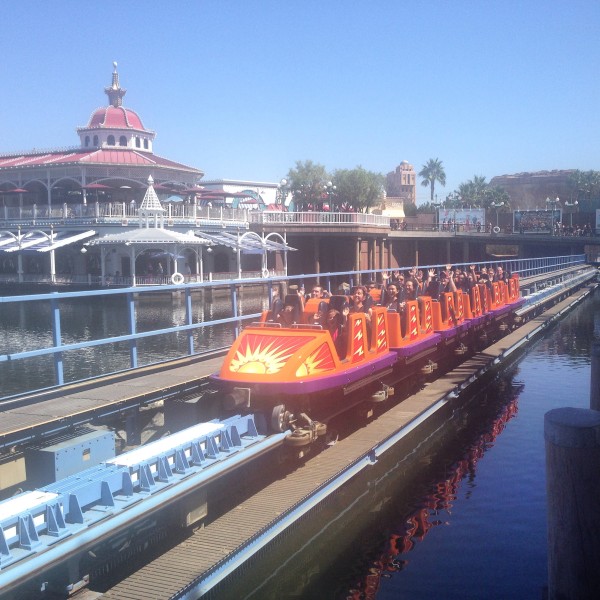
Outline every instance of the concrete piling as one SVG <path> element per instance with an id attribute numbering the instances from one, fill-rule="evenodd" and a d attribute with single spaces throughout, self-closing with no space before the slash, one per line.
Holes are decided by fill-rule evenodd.
<path id="1" fill-rule="evenodd" d="M 597 599 L 600 588 L 600 499 L 600 412 L 586 409 L 570 408 L 557 408 L 546 413 L 544 422 L 546 451 L 548 526 L 548 600 Z"/>
<path id="2" fill-rule="evenodd" d="M 600 411 L 600 340 L 596 340 L 592 343 L 591 356 L 591 375 L 590 398 L 590 409 Z"/>

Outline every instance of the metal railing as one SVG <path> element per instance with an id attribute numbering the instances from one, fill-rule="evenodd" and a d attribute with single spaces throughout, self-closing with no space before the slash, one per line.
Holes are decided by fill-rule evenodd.
<path id="1" fill-rule="evenodd" d="M 349 226 L 364 225 L 387 228 L 390 228 L 390 217 L 380 215 L 364 213 L 341 213 L 319 212 L 250 211 L 248 215 L 250 222 L 265 225 L 307 225 L 316 226 L 321 225 L 326 226 L 334 224 L 344 226 Z"/>
<path id="2" fill-rule="evenodd" d="M 19 225 L 87 224 L 98 223 L 132 225 L 138 222 L 138 204 L 134 202 L 92 202 L 85 204 L 62 204 L 54 205 L 6 206 L 0 207 L 0 222 L 2 226 Z M 248 210 L 222 206 L 216 207 L 200 206 L 196 204 L 182 203 L 165 203 L 165 218 L 173 224 L 216 224 L 229 223 L 244 228 L 248 228 Z"/>
<path id="3" fill-rule="evenodd" d="M 225 325 L 232 326 L 232 335 L 237 336 L 243 324 L 257 319 L 261 313 L 243 314 L 241 300 L 242 295 L 253 288 L 255 292 L 264 294 L 263 310 L 269 305 L 276 288 L 295 282 L 302 289 L 307 284 L 319 281 L 323 287 L 335 294 L 341 283 L 357 284 L 361 281 L 382 279 L 381 274 L 387 270 L 337 272 L 280 277 L 237 279 L 220 282 L 206 282 L 118 289 L 114 288 L 99 290 L 0 297 L 0 308 L 12 303 L 22 308 L 25 303 L 46 303 L 50 304 L 52 345 L 11 352 L 5 347 L 0 347 L 0 364 L 14 364 L 25 359 L 51 356 L 54 363 L 54 385 L 63 385 L 65 381 L 63 363 L 66 353 L 125 342 L 129 345 L 129 365 L 117 372 L 138 368 L 138 343 L 147 338 L 159 338 L 176 333 L 184 333 L 187 337 L 186 352 L 179 357 L 198 355 L 219 349 L 195 343 L 194 334 L 200 330 Z M 69 307 L 68 301 L 77 298 L 89 299 L 94 297 L 111 298 L 120 297 L 125 299 L 128 327 L 127 333 L 101 339 L 72 339 L 66 344 L 61 335 L 64 309 Z M 182 294 L 185 308 L 184 324 L 158 329 L 139 331 L 136 316 L 139 303 L 151 301 L 154 294 L 166 292 Z M 537 276 L 544 273 L 550 273 L 585 264 L 585 255 L 568 256 L 475 263 L 476 269 L 480 266 L 502 265 L 506 272 L 517 273 L 523 278 Z M 231 316 L 219 319 L 194 322 L 194 307 L 192 293 L 204 291 L 223 291 L 231 297 Z M 429 269 L 444 270 L 447 265 L 419 266 L 424 273 Z M 204 295 L 200 294 L 201 304 L 206 307 Z M 92 378 L 107 373 L 92 372 Z M 159 364 L 162 360 L 156 360 L 145 364 Z M 463 266 L 467 269 L 471 263 L 455 266 Z M 2 391 L 0 396 L 7 398 Z"/>

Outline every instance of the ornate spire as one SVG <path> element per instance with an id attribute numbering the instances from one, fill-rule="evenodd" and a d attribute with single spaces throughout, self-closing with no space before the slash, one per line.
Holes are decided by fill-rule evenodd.
<path id="1" fill-rule="evenodd" d="M 112 76 L 112 82 L 111 86 L 105 88 L 105 92 L 108 96 L 110 104 L 114 107 L 118 107 L 122 105 L 122 98 L 127 93 L 125 89 L 120 88 L 119 82 L 119 78 L 117 70 L 117 63 L 116 61 L 112 63 L 114 68 Z"/>

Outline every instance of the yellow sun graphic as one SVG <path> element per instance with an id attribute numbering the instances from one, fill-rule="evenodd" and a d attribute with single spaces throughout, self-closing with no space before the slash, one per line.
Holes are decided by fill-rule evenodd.
<path id="1" fill-rule="evenodd" d="M 296 371 L 296 377 L 300 378 L 325 372 L 330 371 L 335 369 L 335 362 L 327 344 L 322 344 L 316 351 L 312 353 L 300 367 Z"/>
<path id="2" fill-rule="evenodd" d="M 281 338 L 274 336 L 266 336 L 249 334 L 240 340 L 240 344 L 234 356 L 229 365 L 230 372 L 267 375 L 279 372 L 296 350 L 307 342 L 310 338 L 305 337 Z"/>

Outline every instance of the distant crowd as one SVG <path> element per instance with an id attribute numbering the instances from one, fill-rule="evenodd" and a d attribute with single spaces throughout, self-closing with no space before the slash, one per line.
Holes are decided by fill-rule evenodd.
<path id="1" fill-rule="evenodd" d="M 473 264 L 467 269 L 446 265 L 445 269 L 431 269 L 425 270 L 414 267 L 406 270 L 396 270 L 382 273 L 382 284 L 372 280 L 366 285 L 359 285 L 352 287 L 347 283 L 340 284 L 334 295 L 320 285 L 314 285 L 308 295 L 302 286 L 290 285 L 285 295 L 279 293 L 275 294 L 268 320 L 287 328 L 302 322 L 310 305 L 310 322 L 315 326 L 329 330 L 341 357 L 345 344 L 347 332 L 344 327 L 347 315 L 354 313 L 364 313 L 368 325 L 371 319 L 373 305 L 385 306 L 388 311 L 404 313 L 407 301 L 415 300 L 420 296 L 427 296 L 438 301 L 443 293 L 461 290 L 467 293 L 476 285 L 482 283 L 491 287 L 493 282 L 500 281 L 507 282 L 510 276 L 501 265 L 477 267 Z"/>

